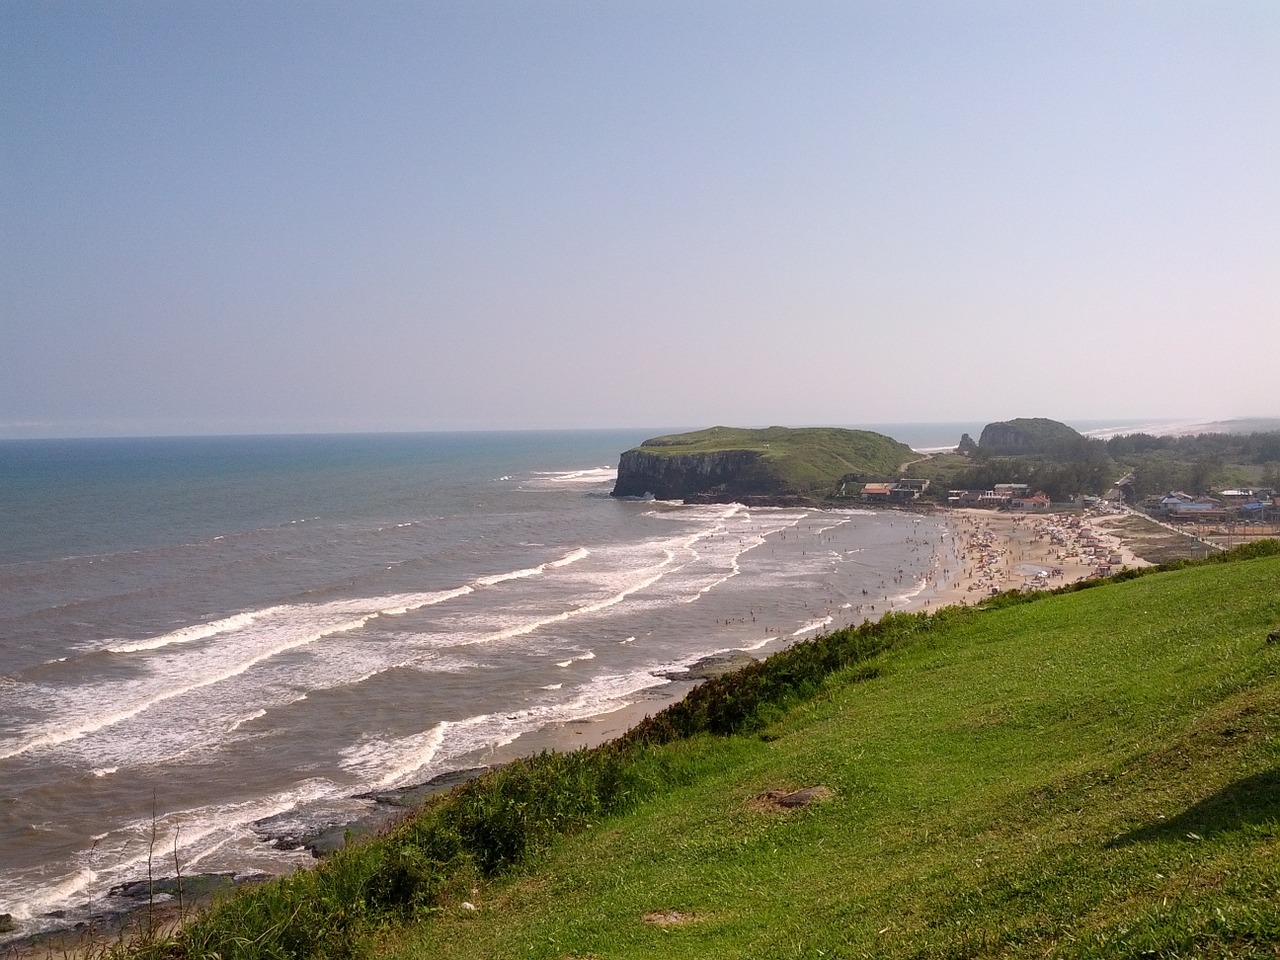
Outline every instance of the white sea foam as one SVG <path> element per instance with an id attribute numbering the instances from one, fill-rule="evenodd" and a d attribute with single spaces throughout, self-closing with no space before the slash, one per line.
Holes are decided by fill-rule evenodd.
<path id="1" fill-rule="evenodd" d="M 266 715 L 266 709 L 258 709 L 234 721 L 227 729 L 228 733 L 233 732 L 238 729 L 244 724 L 256 719 L 258 719 Z"/>
<path id="2" fill-rule="evenodd" d="M 532 475 L 532 482 L 539 484 L 598 484 L 617 481 L 617 471 L 616 467 L 602 466 L 602 467 L 564 471 L 535 471 Z"/>
<path id="3" fill-rule="evenodd" d="M 50 884 L 43 884 L 26 891 L 27 900 L 7 903 L 6 910 L 16 921 L 25 921 L 46 912 L 53 907 L 62 905 L 86 891 L 97 878 L 97 873 L 89 868 L 82 868 Z"/>
<path id="4" fill-rule="evenodd" d="M 376 770 L 380 768 L 384 771 L 374 785 L 375 788 L 385 788 L 395 784 L 429 765 L 438 753 L 452 724 L 441 722 L 422 734 L 396 742 L 394 749 L 396 757 L 388 766 L 386 749 L 372 753 L 365 762 Z M 358 748 L 354 753 L 356 763 L 360 762 Z"/>
<path id="5" fill-rule="evenodd" d="M 106 647 L 107 651 L 115 653 L 128 653 L 158 649 L 174 644 L 188 643 L 227 633 L 238 631 L 271 614 L 278 608 L 270 607 L 259 610 L 242 613 L 207 623 L 188 626 L 157 637 L 123 643 Z"/>
<path id="6" fill-rule="evenodd" d="M 522 579 L 540 575 L 548 569 L 558 569 L 566 567 L 591 555 L 589 550 L 579 547 L 559 559 L 528 568 L 478 578 L 475 582 L 482 586 L 493 586 L 503 582 Z"/>
<path id="7" fill-rule="evenodd" d="M 588 650 L 579 655 L 571 657 L 566 660 L 557 662 L 557 666 L 561 668 L 566 668 L 576 662 L 587 661 L 595 659 L 596 655 L 593 651 Z"/>
<path id="8" fill-rule="evenodd" d="M 245 839 L 253 822 L 338 793 L 340 789 L 330 781 L 305 781 L 279 794 L 242 802 L 218 804 L 164 813 L 157 816 L 118 825 L 90 838 L 93 846 L 80 852 L 62 875 L 51 874 L 49 866 L 14 871 L 0 880 L 0 907 L 24 925 L 24 933 L 50 927 L 47 911 L 103 898 L 111 887 L 139 876 L 158 849 L 180 860 L 184 870 L 195 867 L 232 841 Z M 304 853 L 292 857 L 294 862 L 303 862 Z M 276 854 L 278 860 L 290 859 L 288 855 Z"/>
<path id="9" fill-rule="evenodd" d="M 147 664 L 148 674 L 143 679 L 85 685 L 68 692 L 34 689 L 32 699 L 45 703 L 49 719 L 23 732 L 17 740 L 0 741 L 0 760 L 77 740 L 125 722 L 163 704 L 233 679 L 280 655 L 365 626 L 375 617 L 398 615 L 473 593 L 471 586 L 452 590 L 330 602 L 326 604 L 275 606 L 218 621 L 219 631 L 208 631 L 214 624 L 203 625 L 205 639 L 218 635 L 220 643 L 204 650 L 197 659 L 161 651 L 174 640 L 152 647 L 160 658 Z M 111 704 L 114 708 L 103 710 L 102 704 Z"/>
<path id="10" fill-rule="evenodd" d="M 798 637 L 821 630 L 832 623 L 834 618 L 828 616 L 817 620 L 814 620 L 804 624 L 791 635 L 793 637 Z"/>
<path id="11" fill-rule="evenodd" d="M 482 714 L 455 721 L 445 721 L 424 732 L 407 737 L 382 739 L 370 738 L 343 753 L 345 768 L 374 788 L 385 788 L 425 779 L 456 767 L 462 762 L 484 762 L 484 755 L 497 748 L 509 744 L 525 734 L 552 724 L 584 719 L 622 708 L 639 692 L 669 682 L 647 670 L 638 670 L 631 673 L 595 676 L 569 700 L 545 703 L 513 712 Z"/>
<path id="12" fill-rule="evenodd" d="M 675 554 L 667 550 L 667 558 L 655 568 L 657 573 L 645 571 L 639 579 L 610 596 L 551 615 L 538 618 L 497 631 L 479 639 L 479 642 L 490 642 L 504 641 L 527 635 L 550 625 L 567 621 L 574 618 L 597 613 L 623 602 L 632 595 L 656 583 L 666 575 L 666 569 L 675 559 Z"/>
<path id="13" fill-rule="evenodd" d="M 552 568 L 562 568 L 590 556 L 590 551 L 583 547 L 579 547 L 557 560 L 551 562 L 548 566 Z"/>
<path id="14" fill-rule="evenodd" d="M 476 580 L 477 584 L 483 586 L 491 586 L 508 581 L 522 579 L 542 574 L 546 570 L 547 564 L 542 564 L 535 567 L 527 568 L 489 576 L 481 577 Z"/>
<path id="15" fill-rule="evenodd" d="M 375 616 L 400 616 L 410 612 L 468 595 L 475 590 L 469 585 L 429 594 L 407 595 L 405 602 L 395 604 L 373 611 L 366 620 Z M 389 600 L 394 598 L 385 598 Z"/>
<path id="16" fill-rule="evenodd" d="M 118 766 L 108 767 L 96 768 L 91 771 L 91 774 L 95 777 L 101 778 L 118 772 L 119 768 Z"/>
<path id="17" fill-rule="evenodd" d="M 846 517 L 839 520 L 835 523 L 824 526 L 815 531 L 815 535 L 819 536 L 846 524 L 850 522 L 850 518 Z"/>

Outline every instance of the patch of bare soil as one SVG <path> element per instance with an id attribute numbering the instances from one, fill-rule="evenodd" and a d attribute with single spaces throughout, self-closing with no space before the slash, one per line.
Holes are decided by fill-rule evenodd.
<path id="1" fill-rule="evenodd" d="M 644 923 L 662 926 L 670 926 L 690 923 L 695 921 L 695 915 L 690 913 L 683 913 L 673 910 L 649 912 L 642 917 Z"/>
<path id="2" fill-rule="evenodd" d="M 812 804 L 829 799 L 835 792 L 824 786 L 811 786 L 792 791 L 776 789 L 768 791 L 754 798 L 748 805 L 752 809 L 761 812 L 788 812 L 804 808 Z"/>
<path id="3" fill-rule="evenodd" d="M 1121 537 L 1129 546 L 1135 555 L 1153 564 L 1157 564 L 1204 555 L 1206 548 L 1200 547 L 1197 552 L 1192 537 L 1169 529 L 1148 519 L 1130 514 L 1122 518 L 1098 522 L 1100 527 Z"/>

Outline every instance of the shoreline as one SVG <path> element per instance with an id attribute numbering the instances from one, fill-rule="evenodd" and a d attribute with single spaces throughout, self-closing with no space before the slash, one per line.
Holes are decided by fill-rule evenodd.
<path id="1" fill-rule="evenodd" d="M 1083 540 L 1094 540 L 1106 558 L 1120 556 L 1109 572 L 1154 565 L 1136 555 L 1124 537 L 1100 525 L 1110 515 L 1065 513 L 1016 514 L 975 508 L 939 508 L 934 516 L 959 518 L 955 529 L 949 530 L 920 589 L 905 600 L 882 600 L 868 605 L 877 619 L 890 612 L 931 612 L 953 605 L 973 605 L 991 594 L 992 584 L 1001 592 L 1013 589 L 1051 589 L 1099 575 L 1097 559 L 1081 553 Z M 698 683 L 735 665 L 731 656 L 711 655 L 695 663 L 687 675 L 677 674 L 665 685 L 645 691 L 635 702 L 602 714 L 554 724 L 530 732 L 489 752 L 485 762 L 492 767 L 546 750 L 568 751 L 596 746 L 627 733 L 636 724 L 680 700 Z M 743 651 L 738 662 L 761 659 L 825 630 L 798 637 L 779 637 L 757 656 Z M 1047 570 L 1051 574 L 1039 583 L 1033 574 L 1018 572 L 1019 565 Z M 1059 545 L 1051 531 L 1061 531 Z M 1058 557 L 1076 550 L 1077 556 Z M 924 512 L 905 510 L 904 515 Z"/>
<path id="2" fill-rule="evenodd" d="M 987 510 L 946 508 L 930 512 L 945 522 L 947 528 L 935 546 L 931 568 L 915 591 L 903 598 L 890 597 L 846 610 L 850 625 L 881 617 L 888 612 L 932 612 L 950 605 L 972 605 L 994 592 L 1012 589 L 1049 589 L 1096 575 L 1096 563 L 1080 552 L 1083 539 L 1095 541 L 1108 557 L 1121 556 L 1114 570 L 1151 565 L 1134 554 L 1118 533 L 1098 528 L 1095 517 L 1072 514 L 1012 514 Z M 819 633 L 847 625 L 831 623 L 821 631 L 777 637 L 758 653 L 712 654 L 694 663 L 686 673 L 672 673 L 666 683 L 641 692 L 633 702 L 598 715 L 550 724 L 488 750 L 478 767 L 444 773 L 425 782 L 359 797 L 373 802 L 370 811 L 348 824 L 335 824 L 303 837 L 264 837 L 264 842 L 288 842 L 311 851 L 318 859 L 342 846 L 348 833 L 354 838 L 376 835 L 413 813 L 431 794 L 446 791 L 487 770 L 544 751 L 570 752 L 617 739 L 643 720 L 682 700 L 699 682 L 753 660 L 761 659 Z M 240 885 L 261 881 L 266 875 L 215 875 L 186 877 L 188 894 L 182 903 L 162 891 L 171 878 L 156 881 L 159 899 L 123 907 L 100 903 L 103 909 L 78 925 L 36 932 L 0 944 L 0 958 L 22 960 L 55 954 L 74 955 L 152 931 L 164 933 L 197 915 L 215 899 Z M 1041 580 L 1028 571 L 1048 571 Z M 902 510 L 904 515 L 925 513 L 921 510 Z"/>

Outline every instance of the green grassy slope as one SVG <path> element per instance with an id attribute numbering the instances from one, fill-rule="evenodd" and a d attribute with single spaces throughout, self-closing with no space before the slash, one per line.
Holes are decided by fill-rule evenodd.
<path id="1" fill-rule="evenodd" d="M 642 764 L 653 789 L 627 815 L 601 818 L 590 829 L 552 845 L 532 869 L 475 879 L 428 921 L 387 933 L 378 950 L 386 957 L 676 957 L 1275 956 L 1280 936 L 1280 649 L 1264 638 L 1280 625 L 1280 557 L 1169 572 L 996 610 L 950 613 L 875 662 L 879 674 L 837 673 L 811 698 L 756 730 L 727 737 L 703 735 L 655 749 Z M 752 802 L 767 790 L 826 785 L 834 796 L 807 809 L 784 814 Z"/>

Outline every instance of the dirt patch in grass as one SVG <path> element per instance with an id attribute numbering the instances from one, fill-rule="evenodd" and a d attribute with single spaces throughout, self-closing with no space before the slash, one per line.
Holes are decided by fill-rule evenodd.
<path id="1" fill-rule="evenodd" d="M 1098 526 L 1119 536 L 1126 541 L 1137 556 L 1153 564 L 1157 564 L 1204 555 L 1205 548 L 1201 546 L 1198 551 L 1193 549 L 1194 541 L 1192 537 L 1169 529 L 1144 517 L 1127 515 L 1120 518 L 1098 522 Z"/>
<path id="2" fill-rule="evenodd" d="M 671 926 L 687 924 L 696 921 L 696 916 L 691 913 L 684 913 L 673 910 L 665 910 L 661 911 L 654 911 L 646 914 L 642 917 L 643 923 L 660 926 Z"/>
<path id="3" fill-rule="evenodd" d="M 825 786 L 812 786 L 793 791 L 780 789 L 770 790 L 754 798 L 749 804 L 749 808 L 756 811 L 773 813 L 794 811 L 828 799 L 834 795 L 834 791 Z"/>

